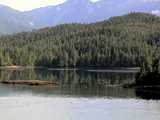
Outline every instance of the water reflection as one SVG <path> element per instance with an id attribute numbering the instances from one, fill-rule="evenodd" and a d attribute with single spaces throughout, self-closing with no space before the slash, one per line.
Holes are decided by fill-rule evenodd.
<path id="1" fill-rule="evenodd" d="M 135 89 L 136 95 L 136 96 L 143 99 L 149 100 L 153 99 L 151 100 L 160 100 L 160 91 L 159 93 L 160 89 L 158 88 L 147 88 L 139 89 L 141 88 L 137 88 Z"/>
<path id="2" fill-rule="evenodd" d="M 11 85 L 4 85 L 0 84 L 0 112 L 1 114 L 0 119 L 5 120 L 22 120 L 20 119 L 29 120 L 53 120 L 80 120 L 84 119 L 89 120 L 97 120 L 97 118 L 104 120 L 121 120 L 127 119 L 132 120 L 159 120 L 160 116 L 159 114 L 160 106 L 159 101 L 148 101 L 140 99 L 134 99 L 138 97 L 146 99 L 146 94 L 141 94 L 139 90 L 131 89 L 124 89 L 117 86 L 126 83 L 134 82 L 135 73 L 107 73 L 93 72 L 70 70 L 54 70 L 36 69 L 14 70 L 4 69 L 0 71 L 0 80 L 55 80 L 59 82 L 59 86 L 33 86 Z"/>
<path id="3" fill-rule="evenodd" d="M 135 95 L 135 91 L 133 90 L 127 90 L 120 87 L 116 87 L 118 86 L 125 83 L 130 83 L 134 81 L 134 73 L 109 73 L 101 72 L 103 73 L 97 72 L 92 72 L 81 70 L 57 70 L 37 69 L 21 69 L 17 70 L 9 69 L 1 69 L 0 72 L 0 80 L 55 80 L 60 84 L 57 86 L 39 86 L 35 87 L 18 85 L 14 86 L 10 85 L 0 85 L 0 89 L 2 89 L 0 93 L 0 95 L 9 94 L 7 95 L 16 94 L 23 94 L 27 92 L 32 93 L 30 94 L 45 95 L 57 95 L 62 96 L 62 95 L 82 97 L 122 97 L 120 98 L 136 97 Z"/>

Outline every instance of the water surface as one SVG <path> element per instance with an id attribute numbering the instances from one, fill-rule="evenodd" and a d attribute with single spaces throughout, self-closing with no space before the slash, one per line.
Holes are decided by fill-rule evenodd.
<path id="1" fill-rule="evenodd" d="M 20 69 L 16 70 L 10 69 L 0 69 L 0 80 L 55 80 L 60 84 L 57 86 L 36 86 L 14 85 L 0 85 L 0 119 L 7 120 L 58 120 L 98 120 L 96 119 L 105 120 L 160 120 L 160 101 L 158 97 L 153 99 L 153 95 L 159 96 L 159 93 L 148 94 L 147 95 L 148 91 L 142 92 L 135 89 L 124 89 L 118 86 L 122 85 L 121 84 L 134 82 L 135 72 L 114 71 L 111 70 L 107 71 L 83 70 L 59 70 L 35 69 Z"/>

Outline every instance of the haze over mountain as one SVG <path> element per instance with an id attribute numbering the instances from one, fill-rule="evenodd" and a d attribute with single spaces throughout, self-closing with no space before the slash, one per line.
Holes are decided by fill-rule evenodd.
<path id="1" fill-rule="evenodd" d="M 16 10 L 10 8 L 6 6 L 0 5 L 0 34 L 7 34 L 15 32 L 27 31 L 32 29 L 32 27 L 29 21 L 29 17 L 28 17 L 24 15 L 20 12 Z"/>
<path id="2" fill-rule="evenodd" d="M 160 13 L 158 10 L 160 10 L 160 0 L 152 1 L 152 2 L 148 0 L 139 0 L 138 3 L 138 4 L 133 0 L 100 0 L 96 2 L 93 2 L 89 0 L 68 0 L 68 1 L 60 5 L 55 6 L 51 6 L 37 9 L 27 12 L 24 14 L 29 14 L 33 19 L 35 26 L 40 27 L 53 26 L 58 24 L 71 23 L 88 23 L 105 20 L 106 19 L 112 16 L 117 16 L 131 12 L 135 11 L 136 12 L 147 12 L 151 13 L 158 14 Z"/>
<path id="3" fill-rule="evenodd" d="M 137 1 L 133 0 L 100 0 L 96 2 L 94 2 L 90 0 L 67 0 L 67 1 L 59 5 L 53 6 L 49 6 L 32 10 L 31 11 L 21 12 L 2 5 L 0 7 L 0 33 L 2 34 L 17 32 L 26 31 L 39 28 L 54 26 L 59 24 L 72 23 L 88 23 L 100 21 L 104 20 L 109 18 L 109 17 L 122 15 L 131 12 L 145 12 L 152 13 L 158 15 L 160 15 L 160 0 L 141 0 Z"/>

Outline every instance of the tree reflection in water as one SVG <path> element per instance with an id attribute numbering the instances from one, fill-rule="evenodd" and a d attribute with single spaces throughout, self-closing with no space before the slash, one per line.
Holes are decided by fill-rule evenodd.
<path id="1" fill-rule="evenodd" d="M 0 80 L 55 80 L 60 84 L 57 86 L 52 87 L 44 86 L 39 86 L 35 87 L 27 86 L 11 86 L 6 89 L 11 89 L 11 91 L 21 91 L 19 92 L 27 91 L 31 91 L 31 92 L 36 94 L 53 95 L 67 95 L 71 96 L 90 97 L 118 97 L 116 98 L 122 97 L 120 98 L 136 97 L 135 92 L 135 90 L 131 89 L 127 90 L 117 86 L 126 83 L 130 83 L 134 82 L 135 73 L 124 73 L 118 72 L 120 73 L 95 72 L 91 72 L 83 70 L 57 70 L 37 69 L 23 69 L 15 70 L 5 69 L 1 69 L 0 72 Z"/>

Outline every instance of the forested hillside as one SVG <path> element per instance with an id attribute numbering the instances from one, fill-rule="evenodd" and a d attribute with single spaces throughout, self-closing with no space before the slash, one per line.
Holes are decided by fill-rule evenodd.
<path id="1" fill-rule="evenodd" d="M 150 60 L 154 52 L 155 52 L 156 44 L 160 39 L 160 18 L 156 16 L 148 14 L 138 13 L 132 13 L 127 15 L 119 17 L 114 17 L 109 19 L 109 20 L 92 24 L 69 24 L 61 25 L 54 27 L 50 28 L 46 28 L 35 31 L 30 32 L 22 33 L 6 36 L 0 36 L 0 65 L 21 65 L 25 66 L 32 65 L 38 66 L 59 67 L 96 67 L 125 67 L 127 66 L 132 67 L 139 66 L 144 58 Z"/>

